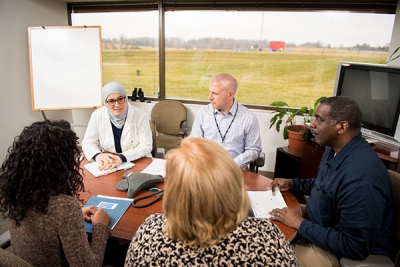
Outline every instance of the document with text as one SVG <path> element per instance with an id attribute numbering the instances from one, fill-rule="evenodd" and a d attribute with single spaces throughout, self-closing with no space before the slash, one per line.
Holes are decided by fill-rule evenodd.
<path id="1" fill-rule="evenodd" d="M 142 173 L 146 173 L 154 175 L 160 175 L 164 177 L 165 177 L 166 169 L 166 160 L 162 159 L 154 158 L 153 159 L 152 163 L 148 165 L 145 169 L 140 172 Z"/>
<path id="2" fill-rule="evenodd" d="M 279 189 L 275 188 L 275 195 L 272 194 L 272 190 L 262 191 L 247 191 L 251 204 L 252 212 L 254 217 L 259 218 L 269 218 L 270 216 L 269 212 L 276 208 L 281 208 L 288 207 Z"/>

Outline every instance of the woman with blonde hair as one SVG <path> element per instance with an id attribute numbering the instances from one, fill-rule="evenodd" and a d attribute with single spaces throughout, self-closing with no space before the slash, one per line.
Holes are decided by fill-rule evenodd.
<path id="1" fill-rule="evenodd" d="M 128 250 L 124 266 L 146 266 L 150 263 L 157 266 L 184 266 L 193 265 L 216 266 L 220 265 L 229 266 L 257 265 L 266 266 L 298 266 L 297 261 L 292 248 L 280 230 L 268 219 L 247 218 L 249 207 L 249 201 L 243 180 L 242 171 L 230 156 L 226 150 L 213 141 L 202 138 L 189 137 L 183 139 L 179 148 L 171 150 L 167 155 L 166 160 L 165 195 L 163 201 L 163 208 L 164 214 L 155 214 L 148 217 L 140 227 L 133 238 Z"/>

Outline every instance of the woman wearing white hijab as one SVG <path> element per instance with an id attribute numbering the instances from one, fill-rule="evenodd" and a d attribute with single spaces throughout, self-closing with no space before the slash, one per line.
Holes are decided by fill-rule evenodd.
<path id="1" fill-rule="evenodd" d="M 99 170 L 106 170 L 117 166 L 124 162 L 132 161 L 144 157 L 151 157 L 152 143 L 152 135 L 149 123 L 148 116 L 144 111 L 129 104 L 128 98 L 125 90 L 123 86 L 116 82 L 110 82 L 103 87 L 102 92 L 102 97 L 104 106 L 94 111 L 91 116 L 82 144 L 82 148 L 85 155 L 88 160 L 94 160 L 100 164 Z"/>

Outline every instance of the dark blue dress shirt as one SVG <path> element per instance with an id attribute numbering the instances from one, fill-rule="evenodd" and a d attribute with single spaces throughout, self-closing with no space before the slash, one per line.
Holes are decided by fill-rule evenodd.
<path id="1" fill-rule="evenodd" d="M 300 235 L 319 247 L 336 254 L 340 258 L 344 256 L 352 259 L 361 260 L 371 254 L 387 254 L 390 226 L 392 221 L 394 208 L 391 183 L 388 172 L 381 160 L 360 134 L 352 140 L 335 156 L 333 150 L 327 147 L 320 163 L 317 177 L 313 179 L 294 179 L 294 191 L 303 194 L 311 195 L 308 199 L 305 217 L 298 230 Z"/>

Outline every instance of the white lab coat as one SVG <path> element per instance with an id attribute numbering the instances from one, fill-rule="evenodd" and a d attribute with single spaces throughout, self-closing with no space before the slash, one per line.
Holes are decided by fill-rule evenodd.
<path id="1" fill-rule="evenodd" d="M 121 138 L 121 149 L 128 162 L 144 157 L 152 157 L 151 153 L 152 147 L 152 134 L 149 123 L 148 115 L 142 110 L 127 103 L 129 105 L 128 112 Z M 86 157 L 90 161 L 93 157 L 93 156 L 103 151 L 116 153 L 112 128 L 110 119 L 107 111 L 107 107 L 103 106 L 93 112 L 89 121 L 82 143 L 82 149 Z"/>

